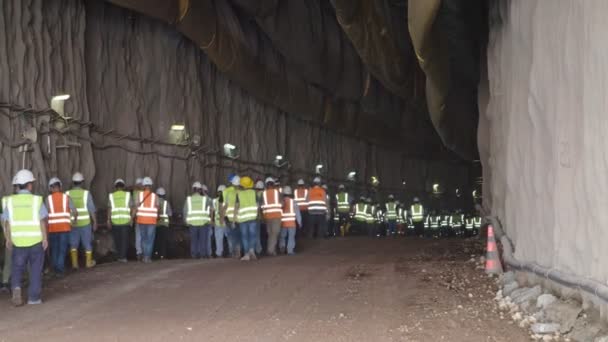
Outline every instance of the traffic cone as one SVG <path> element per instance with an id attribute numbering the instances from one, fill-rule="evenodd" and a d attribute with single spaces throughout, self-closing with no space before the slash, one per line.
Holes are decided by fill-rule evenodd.
<path id="1" fill-rule="evenodd" d="M 498 253 L 493 227 L 490 225 L 487 229 L 487 246 L 486 261 L 485 272 L 488 274 L 499 274 L 503 273 L 503 270 Z"/>

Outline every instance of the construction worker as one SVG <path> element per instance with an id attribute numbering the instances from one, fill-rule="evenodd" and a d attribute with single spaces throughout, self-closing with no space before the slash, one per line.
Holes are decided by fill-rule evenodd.
<path id="1" fill-rule="evenodd" d="M 309 190 L 306 186 L 305 182 L 302 178 L 297 181 L 297 187 L 294 192 L 294 199 L 298 205 L 302 218 L 302 228 L 300 231 L 305 234 L 308 232 L 309 221 L 308 214 L 308 203 L 307 201 Z"/>
<path id="2" fill-rule="evenodd" d="M 160 209 L 158 222 L 157 222 L 155 238 L 156 254 L 160 260 L 164 260 L 167 256 L 167 246 L 169 238 L 170 228 L 170 219 L 172 215 L 172 210 L 171 206 L 166 197 L 166 190 L 162 187 L 160 187 L 155 191 L 159 198 L 159 209 Z"/>
<path id="3" fill-rule="evenodd" d="M 387 236 L 393 236 L 397 234 L 396 230 L 398 217 L 398 211 L 399 211 L 397 202 L 395 200 L 394 195 L 390 194 L 388 197 L 388 200 L 386 204 L 386 216 L 388 227 L 387 232 Z"/>
<path id="4" fill-rule="evenodd" d="M 290 186 L 285 186 L 283 189 L 283 203 L 282 212 L 281 233 L 279 243 L 279 248 L 283 255 L 286 251 L 288 255 L 295 255 L 294 251 L 296 243 L 295 239 L 297 227 L 302 225 L 301 215 L 297 204 L 293 198 L 293 192 Z"/>
<path id="5" fill-rule="evenodd" d="M 474 223 L 474 219 L 472 216 L 468 215 L 467 216 L 465 220 L 465 230 L 464 235 L 468 237 L 473 236 L 474 234 L 474 227 L 475 229 Z"/>
<path id="6" fill-rule="evenodd" d="M 261 237 L 262 225 L 264 224 L 263 215 L 261 209 L 261 207 L 263 200 L 262 198 L 264 189 L 264 183 L 262 180 L 258 180 L 255 185 L 256 197 L 258 205 L 258 215 L 256 227 L 256 240 L 257 238 L 256 244 L 255 251 L 257 255 L 261 255 L 262 251 Z"/>
<path id="7" fill-rule="evenodd" d="M 339 231 L 341 236 L 345 236 L 348 232 L 350 227 L 350 223 L 351 201 L 349 195 L 344 185 L 340 184 L 338 187 L 338 192 L 336 195 L 336 199 L 338 219 L 338 223 Z"/>
<path id="8" fill-rule="evenodd" d="M 452 214 L 451 219 L 451 225 L 453 230 L 455 231 L 456 235 L 462 235 L 463 233 L 462 224 L 463 226 L 463 214 L 462 216 L 460 210 L 457 210 Z"/>
<path id="9" fill-rule="evenodd" d="M 451 228 L 451 215 L 448 215 L 448 213 L 446 210 L 442 210 L 442 215 L 440 215 L 440 236 L 444 237 L 448 237 L 453 235 L 453 232 Z"/>
<path id="10" fill-rule="evenodd" d="M 186 198 L 183 208 L 183 216 L 185 219 L 185 223 L 189 226 L 191 247 L 191 258 L 196 259 L 205 258 L 210 256 L 210 251 L 208 251 L 208 245 L 207 241 L 210 228 L 211 218 L 211 214 L 213 206 L 213 201 L 206 196 L 201 194 L 204 185 L 197 181 L 192 184 L 192 194 Z"/>
<path id="11" fill-rule="evenodd" d="M 376 210 L 375 206 L 372 201 L 371 197 L 367 197 L 366 200 L 367 205 L 366 220 L 368 232 L 367 232 L 369 237 L 374 237 L 376 234 L 376 226 L 375 221 Z"/>
<path id="12" fill-rule="evenodd" d="M 431 236 L 429 237 L 437 238 L 439 237 L 442 218 L 442 215 L 434 211 L 432 213 L 430 227 L 431 232 Z"/>
<path id="13" fill-rule="evenodd" d="M 410 211 L 410 216 L 414 225 L 414 230 L 416 235 L 422 236 L 424 231 L 424 208 L 417 197 L 415 197 L 411 206 Z"/>
<path id="14" fill-rule="evenodd" d="M 12 297 L 12 303 L 16 306 L 24 305 L 21 291 L 22 273 L 29 271 L 28 304 L 41 304 L 42 276 L 45 255 L 45 251 L 48 246 L 46 221 L 48 213 L 42 197 L 31 193 L 35 179 L 31 171 L 25 169 L 18 171 L 13 180 L 13 185 L 19 186 L 17 193 L 8 197 L 2 217 L 5 227 L 6 248 L 12 251 L 12 275 L 11 279 Z"/>
<path id="15" fill-rule="evenodd" d="M 316 230 L 316 237 L 320 239 L 325 238 L 327 233 L 327 227 L 329 202 L 326 190 L 321 185 L 321 178 L 317 176 L 313 180 L 313 186 L 309 191 L 307 199 L 309 220 L 310 220 L 308 236 L 309 238 L 313 238 Z"/>
<path id="16" fill-rule="evenodd" d="M 367 207 L 366 198 L 362 195 L 357 202 L 354 207 L 353 228 L 360 234 L 367 234 Z"/>
<path id="17" fill-rule="evenodd" d="M 225 222 L 225 216 L 223 204 L 224 203 L 223 196 L 223 192 L 226 188 L 224 184 L 218 186 L 215 199 L 213 199 L 213 206 L 214 210 L 212 211 L 214 231 L 215 243 L 216 248 L 215 253 L 216 257 L 220 258 L 224 256 L 224 237 L 226 237 L 229 243 L 229 248 L 230 250 L 231 242 L 227 230 Z"/>
<path id="18" fill-rule="evenodd" d="M 153 182 L 150 177 L 144 177 L 142 181 L 143 190 L 138 193 L 138 197 L 135 199 L 136 203 L 134 209 L 136 223 L 139 227 L 141 239 L 142 257 L 142 261 L 149 264 L 152 260 L 152 256 L 156 230 L 156 226 L 158 222 L 159 202 L 158 196 L 152 191 Z"/>
<path id="19" fill-rule="evenodd" d="M 138 224 L 135 221 L 134 225 L 135 233 L 135 243 L 137 259 L 138 261 L 142 261 L 142 254 L 143 256 L 141 241 L 141 232 Z M 139 198 L 139 194 L 144 190 L 143 183 L 143 178 L 137 177 L 132 190 L 132 197 L 135 201 Z"/>
<path id="20" fill-rule="evenodd" d="M 58 178 L 54 177 L 49 180 L 49 189 L 51 194 L 47 198 L 46 204 L 48 209 L 48 234 L 50 249 L 52 268 L 56 276 L 61 277 L 64 275 L 65 267 L 65 260 L 69 243 L 71 227 L 71 217 L 77 217 L 78 214 L 70 197 L 62 192 L 62 183 Z"/>
<path id="21" fill-rule="evenodd" d="M 482 223 L 482 219 L 478 214 L 473 217 L 473 235 L 478 235 L 481 229 Z"/>
<path id="22" fill-rule="evenodd" d="M 280 193 L 275 184 L 275 180 L 271 177 L 267 177 L 265 181 L 266 189 L 263 194 L 262 210 L 266 226 L 268 238 L 267 239 L 267 254 L 270 256 L 276 256 L 276 248 L 281 229 L 282 207 L 282 202 Z"/>
<path id="23" fill-rule="evenodd" d="M 119 178 L 114 181 L 114 191 L 108 195 L 108 204 L 109 212 L 107 216 L 107 226 L 112 232 L 119 263 L 120 262 L 127 263 L 127 254 L 129 242 L 129 234 L 132 223 L 131 210 L 133 203 L 131 193 L 125 190 L 125 181 Z"/>
<path id="24" fill-rule="evenodd" d="M 239 228 L 240 230 L 244 256 L 240 259 L 243 261 L 256 260 L 257 258 L 255 250 L 257 242 L 257 223 L 259 209 L 256 192 L 253 190 L 254 182 L 248 175 L 241 178 L 240 183 L 241 188 L 237 195 L 237 201 L 235 209 L 235 221 L 239 223 Z"/>
<path id="25" fill-rule="evenodd" d="M 399 235 L 405 235 L 407 226 L 407 213 L 403 205 L 400 201 L 396 200 L 395 202 L 397 207 L 397 230 Z"/>
<path id="26" fill-rule="evenodd" d="M 240 177 L 235 174 L 229 174 L 228 179 L 229 185 L 223 192 L 224 207 L 223 210 L 225 217 L 226 226 L 228 230 L 229 241 L 232 246 L 231 251 L 233 258 L 241 258 L 241 246 L 240 231 L 237 227 L 237 224 L 234 220 L 234 213 L 238 189 L 240 185 Z"/>
<path id="27" fill-rule="evenodd" d="M 73 187 L 66 193 L 72 200 L 78 215 L 72 218 L 73 223 L 70 235 L 70 257 L 73 269 L 79 269 L 78 254 L 78 249 L 81 244 L 85 250 L 86 264 L 87 269 L 96 265 L 93 259 L 92 248 L 93 234 L 97 229 L 96 210 L 92 196 L 89 191 L 82 188 L 84 177 L 81 172 L 75 172 L 72 178 Z"/>

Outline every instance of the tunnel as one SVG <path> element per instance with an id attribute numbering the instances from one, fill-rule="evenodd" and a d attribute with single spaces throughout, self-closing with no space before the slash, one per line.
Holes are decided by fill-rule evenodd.
<path id="1" fill-rule="evenodd" d="M 119 340 L 339 341 L 607 341 L 606 311 L 608 274 L 602 261 L 608 216 L 603 214 L 606 164 L 603 33 L 608 5 L 600 0 L 282 0 L 0 0 L 0 195 L 3 199 L 2 290 L 0 294 L 0 340 Z M 32 171 L 31 191 L 49 206 L 51 186 L 60 182 L 72 207 L 75 189 L 86 189 L 84 211 L 90 233 L 79 250 L 66 240 L 65 273 L 54 274 L 54 243 L 43 251 L 42 302 L 15 308 L 15 273 L 22 248 L 8 240 L 15 231 L 15 213 L 20 170 Z M 259 251 L 250 256 L 237 237 L 246 262 L 234 261 L 230 227 L 247 237 L 247 225 L 223 211 L 236 178 L 237 211 L 247 203 L 244 193 L 256 184 Z M 285 245 L 270 253 L 273 188 L 279 199 L 298 203 L 295 253 L 286 253 Z M 139 210 L 158 197 L 170 206 L 163 228 L 156 228 L 152 256 L 141 258 Z M 212 204 L 205 227 L 208 255 L 195 254 L 192 202 L 199 190 Z M 124 242 L 118 244 L 114 191 L 124 189 L 131 197 Z M 306 187 L 306 194 L 324 193 L 324 215 L 304 213 L 297 194 Z M 31 298 L 32 263 L 30 259 L 24 280 L 23 298 Z M 70 238 L 83 211 L 72 209 Z M 52 234 L 47 217 L 41 225 L 45 242 Z M 225 240 L 216 228 L 227 223 Z M 418 222 L 417 204 L 425 209 Z M 368 217 L 357 225 L 358 214 Z"/>

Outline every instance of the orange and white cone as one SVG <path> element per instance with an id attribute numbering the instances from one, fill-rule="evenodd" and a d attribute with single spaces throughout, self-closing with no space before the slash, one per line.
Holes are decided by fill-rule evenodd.
<path id="1" fill-rule="evenodd" d="M 487 246 L 486 261 L 485 272 L 488 274 L 499 274 L 503 273 L 503 269 L 498 253 L 493 227 L 490 225 L 487 229 Z"/>

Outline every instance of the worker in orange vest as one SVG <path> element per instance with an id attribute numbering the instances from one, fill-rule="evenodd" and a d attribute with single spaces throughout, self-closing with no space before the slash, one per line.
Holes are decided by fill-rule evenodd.
<path id="1" fill-rule="evenodd" d="M 267 254 L 270 256 L 276 256 L 276 246 L 280 234 L 281 228 L 282 209 L 283 205 L 281 199 L 281 195 L 275 181 L 272 177 L 267 177 L 265 181 L 266 187 L 262 195 L 262 209 L 267 231 Z"/>
<path id="2" fill-rule="evenodd" d="M 159 214 L 159 200 L 156 194 L 152 190 L 153 182 L 150 177 L 145 177 L 142 182 L 144 187 L 143 191 L 139 192 L 134 209 L 135 219 L 140 231 L 143 256 L 143 263 L 150 263 L 154 246 L 155 232 Z"/>
<path id="3" fill-rule="evenodd" d="M 65 261 L 69 244 L 71 227 L 71 217 L 77 217 L 78 213 L 70 197 L 66 194 L 62 192 L 62 183 L 58 178 L 54 177 L 49 180 L 49 189 L 51 194 L 47 197 L 48 219 L 48 237 L 50 245 L 51 265 L 53 271 L 57 277 L 63 277 L 65 270 Z"/>
<path id="4" fill-rule="evenodd" d="M 296 234 L 299 234 L 301 233 L 306 234 L 308 227 L 308 205 L 307 201 L 309 190 L 306 186 L 305 182 L 302 178 L 297 181 L 297 187 L 294 192 L 294 199 L 298 206 L 301 214 L 302 220 L 301 231 Z"/>
<path id="5" fill-rule="evenodd" d="M 309 191 L 307 199 L 308 206 L 309 224 L 308 237 L 313 239 L 316 230 L 316 238 L 325 238 L 327 233 L 328 212 L 329 204 L 329 199 L 326 191 L 321 185 L 321 178 L 318 176 L 313 179 L 313 186 Z"/>
<path id="6" fill-rule="evenodd" d="M 282 254 L 283 253 L 287 252 L 288 255 L 295 255 L 294 251 L 296 243 L 295 238 L 296 232 L 296 228 L 302 224 L 301 218 L 301 214 L 299 210 L 298 205 L 293 198 L 293 192 L 290 186 L 285 186 L 283 189 L 283 197 L 282 219 L 281 226 L 282 228 L 279 243 L 279 248 Z M 285 248 L 287 239 L 287 249 Z"/>

